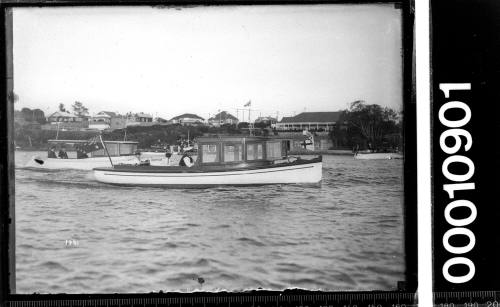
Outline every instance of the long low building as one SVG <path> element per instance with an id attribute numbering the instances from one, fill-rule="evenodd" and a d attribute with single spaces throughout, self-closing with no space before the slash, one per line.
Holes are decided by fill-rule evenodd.
<path id="1" fill-rule="evenodd" d="M 278 130 L 297 131 L 306 129 L 310 131 L 316 131 L 320 130 L 327 131 L 331 131 L 338 121 L 341 114 L 341 110 L 336 112 L 304 112 L 292 117 L 283 117 L 281 121 L 276 124 L 276 129 Z"/>

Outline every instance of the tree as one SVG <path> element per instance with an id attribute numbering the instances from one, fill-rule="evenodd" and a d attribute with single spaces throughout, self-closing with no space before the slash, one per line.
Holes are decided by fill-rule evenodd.
<path id="1" fill-rule="evenodd" d="M 59 111 L 64 112 L 66 112 L 65 105 L 62 103 L 60 103 L 59 106 Z"/>
<path id="2" fill-rule="evenodd" d="M 248 129 L 250 125 L 248 122 L 240 122 L 237 124 L 237 128 L 240 129 Z"/>
<path id="3" fill-rule="evenodd" d="M 352 135 L 354 131 L 348 129 L 347 120 L 348 117 L 347 110 L 343 110 L 340 114 L 338 119 L 332 130 L 330 131 L 329 135 L 332 141 L 334 148 L 342 148 L 346 147 L 351 148 L 356 142 L 356 138 Z"/>
<path id="4" fill-rule="evenodd" d="M 271 126 L 271 125 L 270 121 L 263 121 L 259 122 L 255 122 L 254 125 L 255 128 L 259 128 L 261 129 L 266 128 Z"/>
<path id="5" fill-rule="evenodd" d="M 45 115 L 43 111 L 39 109 L 33 109 L 33 110 L 29 108 L 24 107 L 26 108 L 22 108 L 20 112 L 21 112 L 22 116 L 26 122 L 36 122 L 40 124 L 45 124 L 46 120 Z"/>
<path id="6" fill-rule="evenodd" d="M 34 114 L 32 109 L 26 107 L 21 109 L 21 112 L 25 121 L 34 121 Z"/>
<path id="7" fill-rule="evenodd" d="M 46 123 L 46 119 L 45 114 L 42 110 L 38 109 L 34 109 L 33 112 L 33 119 L 40 124 L 44 124 Z"/>
<path id="8" fill-rule="evenodd" d="M 370 143 L 372 148 L 380 148 L 384 141 L 384 137 L 390 134 L 399 133 L 400 129 L 398 122 L 399 117 L 397 112 L 387 107 L 384 108 L 379 105 L 375 104 L 370 105 L 361 100 L 351 103 L 350 108 L 345 111 L 345 119 L 349 128 L 354 129 L 365 139 Z"/>
<path id="9" fill-rule="evenodd" d="M 73 105 L 72 106 L 74 114 L 78 116 L 84 116 L 88 115 L 88 108 L 87 108 L 83 105 L 84 104 L 78 101 L 75 101 Z"/>

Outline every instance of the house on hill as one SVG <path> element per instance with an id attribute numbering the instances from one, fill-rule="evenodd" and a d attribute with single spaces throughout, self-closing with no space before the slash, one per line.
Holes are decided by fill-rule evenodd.
<path id="1" fill-rule="evenodd" d="M 303 112 L 295 116 L 291 117 L 283 117 L 276 125 L 276 129 L 279 130 L 298 131 L 306 129 L 310 131 L 331 131 L 337 123 L 339 119 L 342 112 L 338 111 L 336 112 Z"/>
<path id="2" fill-rule="evenodd" d="M 92 117 L 90 120 L 89 124 L 89 128 L 94 129 L 102 130 L 107 129 L 109 129 L 111 125 L 111 116 L 103 112 L 100 112 Z"/>
<path id="3" fill-rule="evenodd" d="M 260 126 L 258 125 L 267 126 L 275 127 L 277 121 L 276 118 L 274 118 L 270 116 L 265 116 L 263 117 L 259 117 L 254 121 L 255 126 Z"/>
<path id="4" fill-rule="evenodd" d="M 125 128 L 127 123 L 126 118 L 114 112 L 106 111 L 100 111 L 91 118 L 89 124 L 89 128 L 94 129 L 102 130 L 107 129 L 115 130 L 116 129 L 121 129 Z"/>
<path id="5" fill-rule="evenodd" d="M 168 120 L 161 117 L 157 117 L 153 120 L 157 123 L 162 124 L 168 124 L 169 122 Z"/>
<path id="6" fill-rule="evenodd" d="M 238 118 L 237 118 L 231 114 L 225 111 L 222 111 L 210 118 L 208 120 L 209 125 L 210 125 L 218 127 L 225 124 L 236 125 L 239 123 L 239 122 Z"/>
<path id="7" fill-rule="evenodd" d="M 141 113 L 137 113 L 131 114 L 133 113 L 128 113 L 126 117 L 126 126 L 150 126 L 154 124 L 152 115 L 144 113 L 140 112 Z"/>
<path id="8" fill-rule="evenodd" d="M 120 115 L 115 112 L 107 111 L 101 111 L 96 114 L 97 115 L 104 115 L 104 114 L 109 116 L 110 118 L 117 117 Z"/>
<path id="9" fill-rule="evenodd" d="M 184 114 L 174 117 L 169 121 L 173 124 L 190 125 L 203 125 L 204 123 L 204 118 L 201 117 L 195 114 L 188 113 L 184 113 Z"/>
<path id="10" fill-rule="evenodd" d="M 66 112 L 58 111 L 53 113 L 47 117 L 47 121 L 52 124 L 52 123 L 63 122 L 76 122 L 78 117 L 76 115 Z"/>
<path id="11" fill-rule="evenodd" d="M 48 125 L 45 125 L 41 128 L 50 130 L 55 129 L 60 129 L 75 130 L 84 129 L 89 127 L 89 116 L 79 116 L 66 112 L 58 111 L 53 113 L 49 116 L 47 118 Z"/>

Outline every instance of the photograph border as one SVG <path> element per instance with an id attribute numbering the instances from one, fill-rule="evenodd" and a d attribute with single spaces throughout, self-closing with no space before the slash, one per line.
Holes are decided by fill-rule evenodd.
<path id="1" fill-rule="evenodd" d="M 226 0 L 149 1 L 123 0 L 112 1 L 82 0 L 33 1 L 27 0 L 9 0 L 0 2 L 2 30 L 0 34 L 1 52 L 3 59 L 0 69 L 3 78 L 0 93 L 6 103 L 0 104 L 0 151 L 0 302 L 0 306 L 15 302 L 17 306 L 33 301 L 70 300 L 112 300 L 116 298 L 133 298 L 156 299 L 207 297 L 216 298 L 246 296 L 270 297 L 286 295 L 311 295 L 317 297 L 328 295 L 341 299 L 342 295 L 348 294 L 358 298 L 369 296 L 367 301 L 372 302 L 375 295 L 386 293 L 385 299 L 390 299 L 391 294 L 400 294 L 413 300 L 417 287 L 417 246 L 418 242 L 417 229 L 417 179 L 416 110 L 415 61 L 414 30 L 414 0 L 386 1 L 301 1 Z M 398 284 L 398 291 L 382 291 L 322 292 L 302 290 L 269 291 L 257 290 L 241 293 L 231 292 L 159 293 L 141 294 L 137 293 L 117 294 L 12 294 L 11 289 L 15 289 L 15 206 L 14 202 L 15 194 L 14 180 L 15 176 L 14 160 L 13 103 L 14 99 L 13 88 L 13 64 L 12 9 L 18 7 L 104 6 L 174 6 L 264 5 L 337 4 L 383 4 L 385 3 L 400 6 L 402 11 L 402 38 L 403 98 L 404 188 L 403 218 L 404 222 L 405 281 Z M 276 300 L 271 303 L 276 307 Z"/>
<path id="2" fill-rule="evenodd" d="M 500 210 L 495 204 L 498 197 L 499 146 L 497 141 L 499 124 L 498 117 L 500 94 L 498 87 L 500 83 L 500 40 L 498 34 L 500 30 L 500 2 L 491 0 L 473 1 L 455 0 L 446 2 L 430 0 L 429 22 L 431 26 L 430 41 L 430 88 L 431 162 L 430 179 L 432 210 L 432 243 L 430 247 L 432 254 L 434 304 L 472 302 L 476 305 L 498 305 L 500 294 L 498 274 L 500 270 L 498 224 Z M 449 165 L 463 166 L 453 160 L 457 156 L 468 162 L 466 175 L 457 175 L 464 170 Z M 463 176 L 460 185 L 472 184 L 472 188 L 447 190 L 447 186 L 455 186 L 457 176 Z M 464 132 L 456 141 L 447 142 L 451 130 Z M 460 208 L 464 203 L 469 205 L 469 209 L 459 208 L 451 213 L 457 203 Z M 450 143 L 458 149 L 449 150 Z M 461 117 L 467 109 L 468 117 Z M 467 221 L 458 225 L 453 221 Z M 460 107 L 452 106 L 452 103 L 459 103 Z M 471 217 L 463 218 L 467 214 Z"/>

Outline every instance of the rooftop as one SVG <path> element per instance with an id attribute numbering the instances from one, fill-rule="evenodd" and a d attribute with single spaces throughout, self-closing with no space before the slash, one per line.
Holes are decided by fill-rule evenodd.
<path id="1" fill-rule="evenodd" d="M 145 113 L 139 112 L 141 113 L 136 113 L 135 116 L 137 117 L 148 118 L 152 118 L 154 117 L 150 115 Z"/>
<path id="2" fill-rule="evenodd" d="M 191 118 L 195 119 L 204 120 L 203 118 L 195 114 L 187 113 L 185 113 L 183 114 L 172 118 L 171 120 L 176 120 L 184 118 Z"/>
<path id="3" fill-rule="evenodd" d="M 311 122 L 318 123 L 330 123 L 338 121 L 342 112 L 338 111 L 336 112 L 303 112 L 295 116 L 291 117 L 283 117 L 280 123 L 313 123 Z"/>
<path id="4" fill-rule="evenodd" d="M 255 122 L 268 121 L 276 121 L 276 118 L 269 116 L 261 116 L 263 117 L 258 117 L 255 121 Z"/>
<path id="5" fill-rule="evenodd" d="M 219 113 L 208 119 L 211 120 L 215 121 L 220 120 L 224 120 L 228 119 L 235 120 L 239 120 L 236 117 L 229 113 L 225 111 L 223 111 Z"/>
<path id="6" fill-rule="evenodd" d="M 111 116 L 103 112 L 101 112 L 97 114 L 92 117 L 99 118 L 111 118 Z"/>
<path id="7" fill-rule="evenodd" d="M 116 117 L 118 116 L 117 113 L 109 111 L 101 111 L 96 114 L 98 115 L 106 115 L 110 117 Z"/>
<path id="8" fill-rule="evenodd" d="M 242 142 L 243 140 L 250 141 L 258 141 L 273 140 L 277 137 L 254 136 L 247 135 L 243 134 L 239 135 L 233 135 L 213 134 L 211 135 L 201 136 L 196 138 L 198 142 L 202 143 L 209 142 L 207 143 L 222 142 Z"/>

